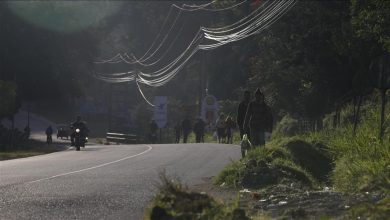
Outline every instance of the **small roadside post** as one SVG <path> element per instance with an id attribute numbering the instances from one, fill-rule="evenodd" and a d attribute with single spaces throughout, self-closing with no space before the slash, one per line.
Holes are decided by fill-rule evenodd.
<path id="1" fill-rule="evenodd" d="M 165 96 L 156 96 L 154 99 L 154 114 L 153 118 L 155 121 L 160 131 L 159 134 L 159 140 L 161 144 L 162 138 L 162 128 L 164 128 L 166 126 L 167 122 L 167 97 Z"/>

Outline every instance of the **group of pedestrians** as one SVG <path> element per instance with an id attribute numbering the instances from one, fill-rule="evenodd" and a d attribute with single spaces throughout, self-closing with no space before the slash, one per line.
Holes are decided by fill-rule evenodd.
<path id="1" fill-rule="evenodd" d="M 245 134 L 254 146 L 265 145 L 265 132 L 271 132 L 273 125 L 273 116 L 270 108 L 265 102 L 264 95 L 258 87 L 254 94 L 254 99 L 251 99 L 251 93 L 245 90 L 243 99 L 239 104 L 237 112 L 237 117 L 236 122 L 231 115 L 226 116 L 224 113 L 221 113 L 215 123 L 215 132 L 218 143 L 222 143 L 233 144 L 233 130 L 238 126 L 240 134 L 240 139 L 242 139 Z M 196 143 L 203 143 L 204 139 L 206 123 L 199 116 L 195 121 L 193 125 L 191 121 L 187 115 L 183 120 L 176 123 L 174 127 L 175 137 L 175 143 L 180 143 L 182 138 L 182 143 L 187 143 L 189 134 L 193 131 L 195 135 L 195 139 Z M 156 143 L 157 139 L 157 132 L 158 128 L 156 123 L 152 120 L 150 127 L 150 139 L 152 143 Z"/>
<path id="2" fill-rule="evenodd" d="M 182 122 L 177 122 L 175 126 L 174 125 L 175 135 L 175 143 L 180 143 L 181 135 L 183 139 L 183 143 L 187 143 L 189 134 L 193 131 L 195 135 L 195 139 L 196 143 L 204 143 L 204 136 L 206 123 L 201 119 L 203 118 L 198 117 L 195 122 L 192 126 L 191 120 L 187 117 L 185 117 Z"/>
<path id="3" fill-rule="evenodd" d="M 237 128 L 236 127 L 236 124 L 231 116 L 227 116 L 227 118 L 224 113 L 220 113 L 219 117 L 216 122 L 216 133 L 218 141 L 218 143 L 223 143 L 232 144 L 233 142 L 233 129 Z"/>
<path id="4" fill-rule="evenodd" d="M 245 90 L 243 100 L 239 104 L 237 112 L 237 116 L 236 123 L 230 115 L 226 117 L 224 113 L 220 114 L 216 122 L 216 135 L 219 143 L 223 143 L 232 144 L 233 140 L 233 130 L 238 126 L 240 134 L 240 140 L 246 134 L 249 139 L 254 146 L 259 146 L 265 144 L 265 132 L 271 132 L 273 127 L 273 116 L 270 108 L 265 102 L 264 95 L 258 87 L 255 92 L 254 99 L 251 99 L 251 93 Z"/>

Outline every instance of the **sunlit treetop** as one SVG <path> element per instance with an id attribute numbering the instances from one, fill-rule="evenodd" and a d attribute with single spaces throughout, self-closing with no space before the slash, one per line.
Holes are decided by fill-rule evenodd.
<path id="1" fill-rule="evenodd" d="M 116 12 L 120 8 L 123 3 L 119 1 L 8 1 L 7 3 L 12 12 L 14 13 L 24 20 L 30 23 L 43 28 L 55 31 L 64 32 L 70 32 L 79 31 L 91 26 L 94 26 L 98 24 L 100 20 Z"/>

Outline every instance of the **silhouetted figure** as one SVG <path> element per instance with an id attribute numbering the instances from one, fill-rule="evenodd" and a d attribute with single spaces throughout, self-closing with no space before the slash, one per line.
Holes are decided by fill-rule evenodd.
<path id="1" fill-rule="evenodd" d="M 249 104 L 251 96 L 250 92 L 247 89 L 244 93 L 244 97 L 242 101 L 239 104 L 237 112 L 237 124 L 239 128 L 240 132 L 240 136 L 241 140 L 243 136 L 245 134 L 247 134 L 249 138 L 250 135 L 249 134 L 250 132 L 249 127 L 244 127 L 245 116 L 247 111 L 247 108 Z"/>
<path id="2" fill-rule="evenodd" d="M 30 133 L 31 131 L 29 126 L 27 125 L 24 129 L 23 138 L 25 139 L 29 139 Z"/>
<path id="3" fill-rule="evenodd" d="M 236 126 L 236 125 L 231 116 L 228 116 L 226 120 L 226 136 L 227 140 L 226 141 L 227 144 L 232 144 L 233 142 L 233 130 Z"/>
<path id="4" fill-rule="evenodd" d="M 74 146 L 75 135 L 76 129 L 80 129 L 80 133 L 83 138 L 87 137 L 89 131 L 86 125 L 86 122 L 85 122 L 81 120 L 81 116 L 77 116 L 76 119 L 76 121 L 72 122 L 70 127 L 71 129 L 71 145 Z"/>
<path id="5" fill-rule="evenodd" d="M 175 133 L 175 143 L 180 143 L 181 130 L 182 130 L 181 126 L 179 122 L 178 121 L 174 127 Z"/>
<path id="6" fill-rule="evenodd" d="M 191 130 L 191 122 L 188 118 L 187 116 L 182 122 L 181 128 L 182 126 L 183 139 L 183 143 L 187 143 L 188 135 L 190 134 Z"/>
<path id="7" fill-rule="evenodd" d="M 156 122 L 154 121 L 156 120 L 152 120 L 150 124 L 149 125 L 150 132 L 149 137 L 150 140 L 152 144 L 156 144 L 157 140 L 157 136 L 158 126 Z"/>
<path id="8" fill-rule="evenodd" d="M 195 135 L 196 143 L 201 143 L 203 139 L 204 134 L 205 124 L 201 118 L 198 118 L 195 124 L 194 125 L 193 132 L 194 130 Z"/>
<path id="9" fill-rule="evenodd" d="M 226 138 L 226 125 L 225 116 L 222 112 L 216 122 L 217 136 L 219 144 L 220 143 L 224 143 Z"/>
<path id="10" fill-rule="evenodd" d="M 254 146 L 263 145 L 265 144 L 265 137 L 264 132 L 272 132 L 273 121 L 273 117 L 270 109 L 264 101 L 264 96 L 258 87 L 255 93 L 255 99 L 249 103 L 244 123 L 244 127 L 249 125 L 250 129 L 250 138 L 251 142 Z"/>
<path id="11" fill-rule="evenodd" d="M 52 142 L 52 138 L 53 130 L 51 126 L 49 126 L 46 130 L 45 132 L 47 137 L 47 143 L 49 146 Z"/>

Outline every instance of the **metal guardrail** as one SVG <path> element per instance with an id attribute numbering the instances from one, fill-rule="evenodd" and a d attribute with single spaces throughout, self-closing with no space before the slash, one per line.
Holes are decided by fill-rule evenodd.
<path id="1" fill-rule="evenodd" d="M 106 134 L 106 138 L 107 142 L 113 142 L 119 144 L 119 143 L 130 144 L 138 144 L 139 142 L 139 136 L 134 134 L 127 134 L 117 133 L 107 132 Z"/>

